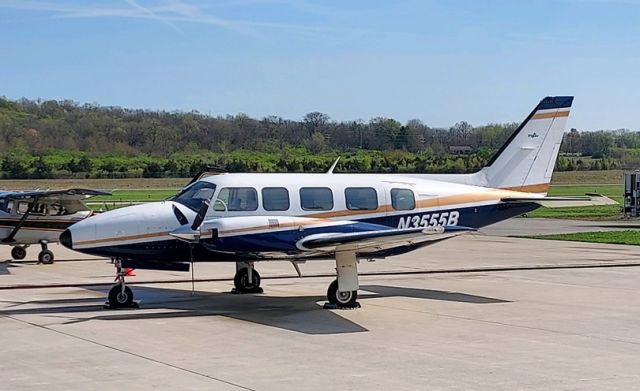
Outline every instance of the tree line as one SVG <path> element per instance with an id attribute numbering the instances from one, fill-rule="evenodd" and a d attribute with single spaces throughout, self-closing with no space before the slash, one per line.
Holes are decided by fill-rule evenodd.
<path id="1" fill-rule="evenodd" d="M 296 121 L 274 116 L 257 119 L 244 115 L 211 116 L 196 112 L 177 112 L 138 110 L 92 104 L 81 105 L 72 101 L 55 101 L 11 100 L 0 97 L 0 151 L 2 176 L 6 178 L 101 177 L 133 177 L 190 176 L 205 164 L 220 166 L 228 171 L 323 172 L 338 155 L 343 157 L 338 170 L 353 172 L 468 172 L 480 169 L 516 128 L 518 123 L 494 123 L 475 127 L 463 121 L 446 128 L 431 127 L 416 118 L 403 123 L 390 118 L 377 117 L 369 120 L 335 121 L 323 113 L 313 112 Z M 582 132 L 573 129 L 565 135 L 557 170 L 609 169 L 640 160 L 640 133 L 625 130 Z"/>

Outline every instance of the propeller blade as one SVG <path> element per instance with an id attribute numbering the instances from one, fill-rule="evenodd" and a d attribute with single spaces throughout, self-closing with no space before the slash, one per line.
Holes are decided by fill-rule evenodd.
<path id="1" fill-rule="evenodd" d="M 192 230 L 197 230 L 203 222 L 209 207 L 209 201 L 204 201 L 197 214 L 191 227 Z"/>
<path id="2" fill-rule="evenodd" d="M 172 205 L 173 211 L 174 214 L 178 221 L 181 225 L 185 225 L 188 224 L 188 220 L 184 214 L 174 205 Z"/>

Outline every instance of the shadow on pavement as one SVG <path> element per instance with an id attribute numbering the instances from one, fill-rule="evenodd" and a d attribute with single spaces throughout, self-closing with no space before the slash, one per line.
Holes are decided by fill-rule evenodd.
<path id="1" fill-rule="evenodd" d="M 0 316 L 35 315 L 66 319 L 62 324 L 71 324 L 98 320 L 105 321 L 117 321 L 222 316 L 252 323 L 313 335 L 318 335 L 365 332 L 367 329 L 341 316 L 346 310 L 331 311 L 322 309 L 321 305 L 325 300 L 325 296 L 290 296 L 282 297 L 250 294 L 240 295 L 197 291 L 194 297 L 190 291 L 150 287 L 134 287 L 136 299 L 141 301 L 142 308 L 138 310 L 103 310 L 104 298 L 76 298 L 32 301 L 11 305 L 0 310 Z M 425 299 L 452 301 L 476 304 L 499 303 L 508 302 L 503 300 L 454 292 L 374 285 L 367 285 L 360 288 L 365 291 L 358 295 L 360 299 L 400 296 Z M 106 294 L 106 290 L 96 289 Z"/>

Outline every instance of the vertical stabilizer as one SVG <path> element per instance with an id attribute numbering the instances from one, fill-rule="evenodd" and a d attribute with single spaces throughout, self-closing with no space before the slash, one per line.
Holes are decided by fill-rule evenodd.
<path id="1" fill-rule="evenodd" d="M 545 97 L 517 129 L 483 169 L 476 174 L 482 178 L 485 185 L 489 187 L 536 193 L 546 193 L 548 189 L 573 100 L 572 96 Z"/>

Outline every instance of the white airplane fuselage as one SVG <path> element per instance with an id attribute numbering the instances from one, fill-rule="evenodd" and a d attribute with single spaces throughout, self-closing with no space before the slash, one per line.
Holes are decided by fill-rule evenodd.
<path id="1" fill-rule="evenodd" d="M 521 196 L 532 197 L 531 193 L 474 186 L 394 174 L 222 174 L 203 179 L 191 186 L 211 189 L 211 203 L 201 228 L 204 237 L 193 247 L 196 261 L 223 261 L 314 258 L 318 255 L 301 247 L 300 240 L 307 236 L 327 232 L 353 232 L 442 226 L 479 228 L 536 209 L 539 205 L 532 203 L 510 204 L 502 202 L 500 198 Z M 95 255 L 172 262 L 189 261 L 188 245 L 169 234 L 184 224 L 178 220 L 172 208 L 178 208 L 190 223 L 194 221 L 200 203 L 188 205 L 182 201 L 194 198 L 186 193 L 171 200 L 128 207 L 103 213 L 77 223 L 68 230 L 67 238 L 61 238 L 62 243 L 76 250 Z M 255 195 L 256 200 L 241 200 L 245 204 L 235 207 L 219 201 L 231 192 L 238 188 L 244 194 Z M 370 249 L 357 255 L 363 257 L 383 257 L 413 250 L 412 245 L 386 250 Z M 549 184 L 540 184 L 536 189 L 545 192 Z M 318 199 L 315 204 L 309 204 L 309 193 Z M 272 199 L 274 194 L 278 196 L 275 205 Z"/>

